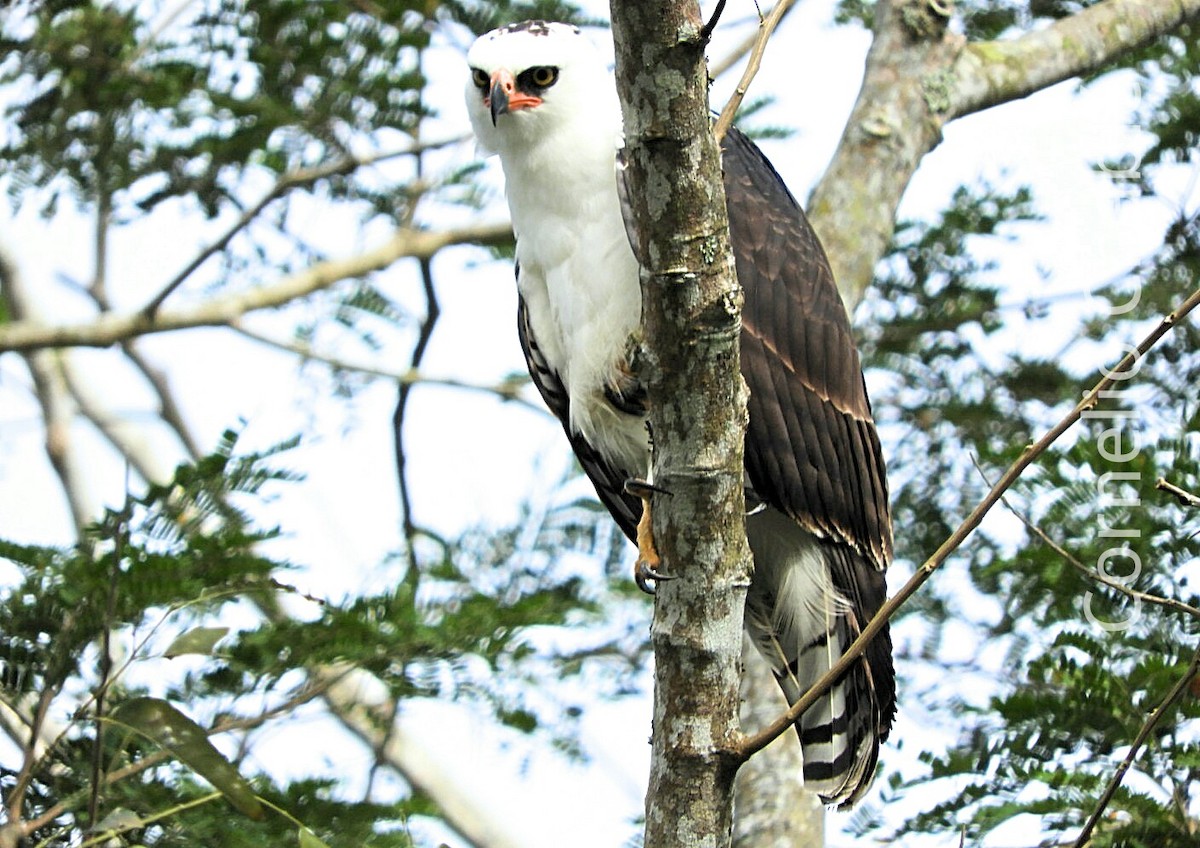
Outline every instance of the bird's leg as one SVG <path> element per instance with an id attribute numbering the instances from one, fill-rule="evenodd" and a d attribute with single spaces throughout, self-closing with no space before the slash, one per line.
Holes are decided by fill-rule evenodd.
<path id="1" fill-rule="evenodd" d="M 653 537 L 651 507 L 651 497 L 654 493 L 670 495 L 668 491 L 643 480 L 631 479 L 625 482 L 624 487 L 626 492 L 641 499 L 643 506 L 636 533 L 639 555 L 634 567 L 634 581 L 640 589 L 649 594 L 655 594 L 650 581 L 672 580 L 672 576 L 660 572 L 661 559 L 656 549 Z"/>

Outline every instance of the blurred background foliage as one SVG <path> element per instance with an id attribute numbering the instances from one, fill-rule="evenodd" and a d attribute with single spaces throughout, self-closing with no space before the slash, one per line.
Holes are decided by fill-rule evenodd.
<path id="1" fill-rule="evenodd" d="M 243 452 L 233 429 L 214 452 L 195 451 L 170 481 L 134 480 L 126 506 L 89 525 L 70 548 L 0 543 L 15 576 L 0 592 L 0 701 L 10 738 L 46 740 L 0 762 L 7 821 L 37 822 L 22 845 L 105 844 L 96 835 L 117 826 L 126 845 L 417 845 L 409 822 L 444 815 L 435 798 L 409 792 L 353 797 L 328 769 L 290 778 L 249 764 L 257 733 L 321 702 L 327 687 L 306 672 L 348 664 L 376 675 L 392 710 L 413 698 L 472 701 L 500 723 L 583 757 L 577 722 L 588 706 L 544 693 L 556 680 L 585 678 L 592 698 L 619 697 L 645 686 L 644 616 L 621 567 L 626 554 L 605 513 L 568 478 L 550 505 L 531 497 L 515 523 L 442 538 L 406 517 L 396 586 L 339 600 L 310 598 L 289 584 L 290 563 L 266 552 L 286 527 L 259 527 L 255 506 L 281 487 L 305 485 L 288 470 L 288 448 Z M 7 98 L 0 144 L 0 182 L 13 209 L 30 204 L 52 217 L 64 202 L 95 216 L 99 253 L 110 231 L 169 208 L 247 222 L 217 251 L 211 292 L 298 271 L 325 257 L 290 219 L 294 203 L 340 204 L 367 225 L 413 226 L 418 202 L 478 208 L 485 197 L 475 168 L 429 173 L 421 152 L 453 140 L 427 137 L 427 57 L 435 32 L 476 33 L 527 17 L 583 21 L 580 9 L 560 2 L 201 2 L 186 26 L 174 26 L 165 2 L 109 3 L 12 2 L 0 30 L 0 81 Z M 922 754 L 919 774 L 885 765 L 884 789 L 855 814 L 849 827 L 864 839 L 907 840 L 926 833 L 976 844 L 1019 820 L 1056 845 L 1081 827 L 1140 728 L 1192 662 L 1196 650 L 1195 585 L 1200 511 L 1155 489 L 1157 479 L 1200 491 L 1199 330 L 1192 320 L 1177 327 L 1101 411 L 1043 458 L 1008 496 L 1008 507 L 1074 557 L 1076 564 L 1014 520 L 975 534 L 897 623 L 902 708 L 947 731 Z M 974 184 L 961 186 L 937 217 L 903 221 L 855 320 L 890 464 L 899 582 L 936 548 L 1006 467 L 1097 379 L 1098 353 L 1136 338 L 1200 280 L 1199 210 L 1181 207 L 1154 254 L 1091 292 L 1051 293 L 1018 304 L 1007 296 L 991 244 L 1015 244 L 1040 221 L 1037 186 Z M 1158 724 L 1089 845 L 1158 848 L 1196 845 L 1200 799 L 1199 699 L 1193 687 Z M 1186 29 L 1125 57 L 1104 72 L 1133 72 L 1145 95 L 1135 120 L 1152 140 L 1115 161 L 1095 163 L 1132 197 L 1156 197 L 1159 174 L 1193 164 L 1200 123 L 1197 38 Z M 300 343 L 335 330 L 374 348 L 398 333 L 409 340 L 415 367 L 437 319 L 434 300 L 419 314 L 363 277 L 316 296 L 292 321 Z M 956 13 L 971 38 L 993 38 L 1074 13 L 1090 2 L 959 2 Z M 222 766 L 196 767 L 202 746 L 163 743 L 163 733 L 211 735 L 268 808 L 256 817 L 231 813 L 210 785 L 235 804 L 239 790 Z M 174 705 L 189 724 L 121 725 L 121 704 L 147 698 Z M 1179 604 L 1167 608 L 1101 585 L 1088 572 L 1107 559 L 1116 581 Z M 843 0 L 838 13 L 844 26 L 870 25 L 872 2 Z M 163 686 L 159 658 L 181 654 L 198 660 Z M 350 402 L 365 378 L 326 362 Z M 1031 334 L 1063 339 L 1056 356 L 1026 352 Z M 101 309 L 108 307 L 101 262 L 85 288 Z M 1089 596 L 1097 618 L 1130 624 L 1109 632 L 1087 623 L 1082 602 Z"/>

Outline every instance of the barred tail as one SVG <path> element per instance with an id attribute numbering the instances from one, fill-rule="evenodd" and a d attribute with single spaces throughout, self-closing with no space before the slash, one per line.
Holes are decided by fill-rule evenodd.
<path id="1" fill-rule="evenodd" d="M 875 571 L 849 548 L 820 541 L 785 517 L 769 510 L 748 520 L 747 529 L 755 559 L 755 573 L 747 600 L 745 627 L 755 645 L 770 665 L 789 704 L 793 704 L 815 683 L 824 676 L 858 634 L 860 627 L 883 603 L 882 574 L 874 586 Z M 890 642 L 886 630 L 873 641 L 867 652 L 804 712 L 795 726 L 803 752 L 805 785 L 826 803 L 846 808 L 862 798 L 874 779 L 880 742 L 886 738 L 894 711 L 895 694 Z"/>

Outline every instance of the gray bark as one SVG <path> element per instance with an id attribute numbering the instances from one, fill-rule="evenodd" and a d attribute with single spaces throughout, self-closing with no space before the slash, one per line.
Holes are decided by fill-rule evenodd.
<path id="1" fill-rule="evenodd" d="M 646 802 L 645 848 L 729 845 L 732 823 L 732 790 L 739 733 L 737 713 L 743 607 L 749 576 L 749 556 L 744 534 L 743 459 L 746 396 L 739 369 L 740 293 L 734 274 L 717 144 L 709 129 L 705 46 L 696 2 L 613 2 L 611 6 L 618 82 L 624 116 L 627 171 L 642 274 L 646 364 L 641 375 L 649 387 L 655 482 L 672 494 L 654 498 L 654 530 L 665 571 L 678 579 L 659 583 L 651 638 L 656 662 L 651 772 Z"/>
<path id="2" fill-rule="evenodd" d="M 1200 0 L 1106 0 L 1044 28 L 1011 40 L 971 43 L 949 27 L 954 5 L 946 0 L 879 0 L 875 8 L 875 29 L 858 98 L 830 166 L 813 191 L 806 210 L 825 247 L 845 301 L 852 308 L 859 301 L 890 242 L 899 203 L 923 157 L 941 142 L 943 126 L 955 118 L 1020 98 L 1071 77 L 1099 70 L 1118 56 L 1200 17 Z"/>

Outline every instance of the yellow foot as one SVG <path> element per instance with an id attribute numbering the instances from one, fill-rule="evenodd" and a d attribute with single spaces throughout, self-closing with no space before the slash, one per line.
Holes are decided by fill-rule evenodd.
<path id="1" fill-rule="evenodd" d="M 640 480 L 630 480 L 625 483 L 625 491 L 642 499 L 643 509 L 637 527 L 638 558 L 634 566 L 634 580 L 639 589 L 649 594 L 654 594 L 655 590 L 650 581 L 660 581 L 672 579 L 672 575 L 666 575 L 660 571 L 661 559 L 656 549 L 653 537 L 651 513 L 651 497 L 653 493 L 670 494 L 667 491 Z"/>

